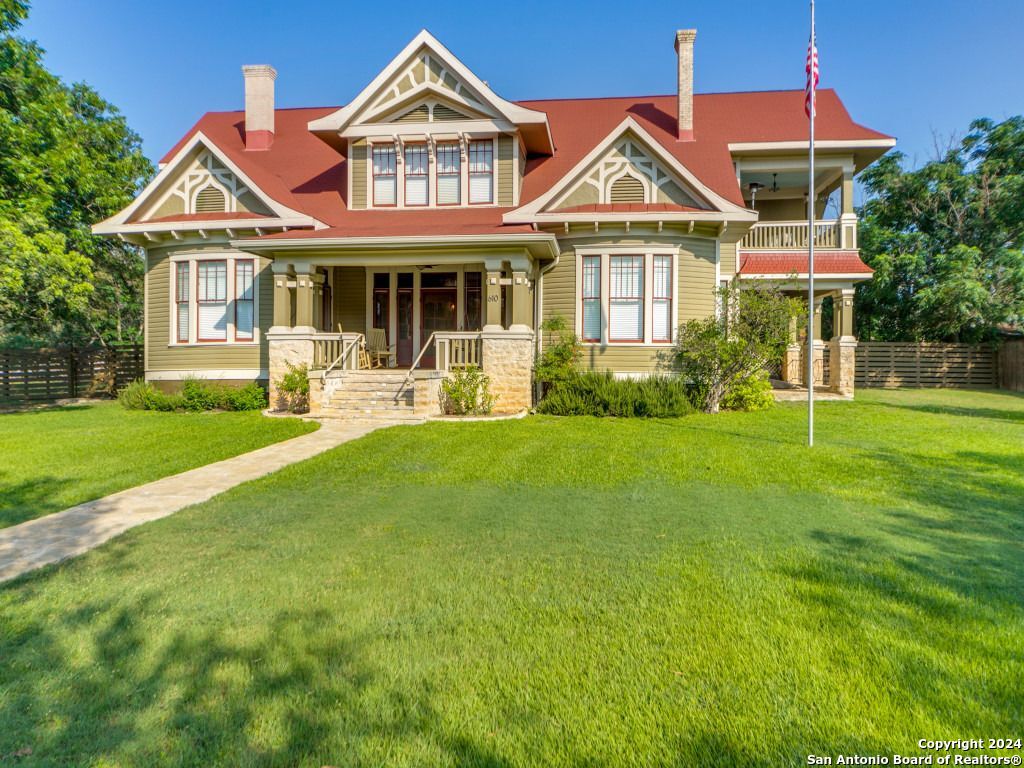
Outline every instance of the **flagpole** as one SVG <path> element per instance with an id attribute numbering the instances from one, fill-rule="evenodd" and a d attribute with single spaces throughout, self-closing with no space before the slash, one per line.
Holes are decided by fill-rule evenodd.
<path id="1" fill-rule="evenodd" d="M 810 0 L 810 41 L 808 66 L 813 69 L 809 74 L 810 99 L 809 122 L 809 172 L 808 183 L 809 187 L 808 198 L 808 311 L 807 344 L 808 419 L 808 447 L 814 446 L 814 316 L 815 312 L 814 299 L 814 244 L 815 236 L 814 221 L 816 204 L 814 143 L 815 139 L 815 74 L 813 70 L 816 56 L 815 21 L 814 13 L 815 7 L 814 0 Z"/>

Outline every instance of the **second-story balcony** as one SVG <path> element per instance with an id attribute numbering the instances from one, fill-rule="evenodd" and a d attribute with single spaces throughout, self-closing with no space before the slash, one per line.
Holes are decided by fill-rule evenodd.
<path id="1" fill-rule="evenodd" d="M 739 247 L 745 250 L 806 250 L 808 246 L 808 235 L 809 229 L 807 221 L 765 221 L 756 223 L 740 242 Z M 856 249 L 856 219 L 845 216 L 841 219 L 815 221 L 814 227 L 814 244 L 816 249 Z"/>

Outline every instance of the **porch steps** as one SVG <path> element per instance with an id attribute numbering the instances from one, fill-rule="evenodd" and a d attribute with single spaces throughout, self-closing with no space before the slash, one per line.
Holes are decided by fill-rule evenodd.
<path id="1" fill-rule="evenodd" d="M 414 414 L 413 403 L 414 390 L 412 381 L 407 381 L 407 371 L 363 370 L 359 371 L 332 371 L 326 384 L 330 391 L 321 409 L 321 416 L 327 418 L 364 419 L 376 419 L 392 421 L 417 421 L 421 419 Z"/>

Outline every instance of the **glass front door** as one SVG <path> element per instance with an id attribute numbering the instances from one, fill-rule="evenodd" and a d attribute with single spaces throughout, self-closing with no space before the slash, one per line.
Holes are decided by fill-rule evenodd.
<path id="1" fill-rule="evenodd" d="M 426 344 L 435 331 L 453 331 L 458 329 L 457 316 L 457 276 L 455 272 L 445 273 L 424 272 L 421 276 L 421 343 Z M 436 361 L 434 344 L 423 354 L 422 368 L 433 368 Z"/>

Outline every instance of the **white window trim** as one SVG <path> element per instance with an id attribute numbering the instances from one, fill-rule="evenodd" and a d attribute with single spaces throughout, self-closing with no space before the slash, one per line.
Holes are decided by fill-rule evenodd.
<path id="1" fill-rule="evenodd" d="M 582 247 L 575 249 L 576 263 L 575 302 L 575 334 L 582 339 L 583 312 L 582 299 L 583 273 L 583 256 L 600 256 L 601 306 L 601 342 L 582 342 L 583 346 L 636 347 L 670 347 L 675 343 L 678 330 L 679 270 L 679 246 L 665 246 L 637 245 L 633 246 L 616 246 Z M 612 255 L 638 255 L 643 257 L 644 275 L 644 341 L 610 341 L 609 336 L 610 296 L 610 259 Z M 654 255 L 672 256 L 670 283 L 672 287 L 671 318 L 671 339 L 667 341 L 653 341 L 653 317 Z"/>
<path id="2" fill-rule="evenodd" d="M 500 171 L 499 150 L 499 139 L 501 135 L 489 133 L 485 134 L 467 133 L 457 134 L 439 133 L 428 135 L 421 134 L 399 135 L 386 137 L 372 137 L 367 140 L 366 167 L 366 209 L 391 210 L 415 210 L 477 208 L 499 208 Z M 437 205 L 437 169 L 436 144 L 440 142 L 456 142 L 460 143 L 460 203 Z M 405 179 L 404 152 L 405 144 L 420 144 L 426 141 L 428 156 L 428 205 L 405 206 Z M 490 140 L 492 144 L 492 200 L 488 203 L 469 203 L 469 142 Z M 374 205 L 373 165 L 373 147 L 387 145 L 396 146 L 396 205 Z M 513 141 L 518 141 L 517 136 L 505 136 Z M 519 172 L 513 162 L 513 173 Z"/>
<path id="3" fill-rule="evenodd" d="M 259 257 L 237 252 L 204 252 L 177 254 L 169 258 L 169 274 L 168 347 L 224 346 L 241 347 L 258 346 L 260 342 L 259 311 L 260 296 L 259 287 L 261 266 Z M 196 280 L 198 265 L 202 261 L 225 261 L 227 270 L 227 335 L 225 341 L 199 341 L 197 337 L 198 329 L 198 318 Z M 253 272 L 253 305 L 254 325 L 251 339 L 235 341 L 235 315 L 234 308 L 235 294 L 235 261 L 252 261 L 254 265 Z M 177 337 L 176 265 L 184 262 L 189 264 L 189 341 L 179 341 Z"/>

